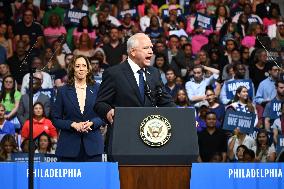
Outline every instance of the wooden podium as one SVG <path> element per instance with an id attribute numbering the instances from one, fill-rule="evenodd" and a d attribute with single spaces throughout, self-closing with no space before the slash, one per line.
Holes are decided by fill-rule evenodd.
<path id="1" fill-rule="evenodd" d="M 144 166 L 138 165 L 121 165 L 119 167 L 120 179 L 120 183 L 121 189 L 189 189 L 189 185 L 191 170 L 191 166 L 186 166 L 168 165 L 162 166 L 164 165 L 142 165 Z"/>

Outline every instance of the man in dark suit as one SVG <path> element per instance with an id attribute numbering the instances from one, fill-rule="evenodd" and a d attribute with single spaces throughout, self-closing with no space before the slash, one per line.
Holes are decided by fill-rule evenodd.
<path id="1" fill-rule="evenodd" d="M 270 2 L 272 1 L 270 0 L 265 0 L 264 2 L 257 5 L 256 8 L 256 13 L 261 19 L 266 18 L 271 18 L 272 16 L 272 9 L 276 8 L 280 16 L 281 14 L 280 9 L 278 4 Z"/>
<path id="2" fill-rule="evenodd" d="M 128 39 L 127 44 L 128 59 L 124 62 L 108 69 L 104 72 L 102 81 L 94 109 L 100 117 L 107 119 L 111 123 L 113 122 L 114 110 L 115 107 L 132 107 L 171 106 L 175 106 L 170 95 L 166 92 L 161 80 L 160 74 L 158 70 L 150 65 L 151 59 L 153 53 L 152 48 L 153 46 L 149 37 L 143 33 L 137 33 Z"/>

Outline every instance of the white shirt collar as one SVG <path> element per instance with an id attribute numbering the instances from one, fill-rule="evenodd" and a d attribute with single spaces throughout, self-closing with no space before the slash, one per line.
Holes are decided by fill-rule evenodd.
<path id="1" fill-rule="evenodd" d="M 138 72 L 141 68 L 135 63 L 133 62 L 135 61 L 131 60 L 128 56 L 128 62 L 133 72 L 133 73 L 137 73 L 137 70 Z"/>

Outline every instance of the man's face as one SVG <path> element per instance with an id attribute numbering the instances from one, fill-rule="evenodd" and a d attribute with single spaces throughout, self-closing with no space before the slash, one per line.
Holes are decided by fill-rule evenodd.
<path id="1" fill-rule="evenodd" d="M 216 125 L 217 119 L 215 114 L 209 114 L 207 115 L 206 116 L 206 120 L 205 118 L 206 125 L 208 128 L 212 128 L 216 127 Z"/>
<path id="2" fill-rule="evenodd" d="M 174 82 L 174 81 L 176 77 L 173 71 L 171 70 L 170 70 L 166 72 L 166 78 L 168 82 Z"/>
<path id="3" fill-rule="evenodd" d="M 269 70 L 269 73 L 273 79 L 277 79 L 279 77 L 279 73 L 280 69 L 276 66 L 274 66 L 270 69 L 272 70 Z"/>
<path id="4" fill-rule="evenodd" d="M 276 89 L 277 91 L 277 95 L 281 97 L 284 97 L 284 83 L 278 83 L 278 85 Z"/>
<path id="5" fill-rule="evenodd" d="M 119 32 L 118 29 L 112 29 L 110 32 L 110 37 L 112 41 L 117 41 L 119 36 Z"/>
<path id="6" fill-rule="evenodd" d="M 185 55 L 190 56 L 192 55 L 192 47 L 188 45 L 186 46 L 185 47 L 184 51 Z"/>
<path id="7" fill-rule="evenodd" d="M 193 73 L 195 81 L 201 81 L 203 77 L 203 73 L 201 68 L 195 68 L 194 70 L 193 68 Z"/>
<path id="8" fill-rule="evenodd" d="M 134 62 L 139 65 L 140 69 L 141 68 L 145 67 L 150 66 L 151 58 L 153 54 L 152 48 L 153 46 L 151 41 L 149 37 L 145 35 L 141 35 L 137 36 L 138 39 L 136 40 L 139 40 L 139 45 L 136 47 L 132 49 L 131 54 L 134 58 Z"/>
<path id="9" fill-rule="evenodd" d="M 173 37 L 169 40 L 169 44 L 170 48 L 178 47 L 179 43 L 179 39 L 175 37 Z"/>
<path id="10" fill-rule="evenodd" d="M 9 72 L 9 68 L 8 65 L 4 64 L 0 64 L 0 73 L 3 77 L 5 75 Z"/>
<path id="11" fill-rule="evenodd" d="M 244 65 L 238 65 L 237 68 L 236 74 L 239 79 L 241 79 L 245 77 L 246 70 Z"/>
<path id="12" fill-rule="evenodd" d="M 240 60 L 241 56 L 240 58 L 240 52 L 236 50 L 233 51 L 231 57 L 232 55 L 232 60 L 236 62 Z"/>
<path id="13" fill-rule="evenodd" d="M 228 51 L 232 51 L 235 47 L 235 46 L 234 42 L 230 40 L 231 41 L 227 41 L 226 44 L 226 48 Z"/>
<path id="14" fill-rule="evenodd" d="M 4 107 L 1 107 L 0 105 L 0 119 L 4 119 L 5 111 Z"/>
<path id="15" fill-rule="evenodd" d="M 29 11 L 25 11 L 23 17 L 23 19 L 24 23 L 28 24 L 32 23 L 33 19 L 33 15 L 32 11 L 28 10 Z"/>

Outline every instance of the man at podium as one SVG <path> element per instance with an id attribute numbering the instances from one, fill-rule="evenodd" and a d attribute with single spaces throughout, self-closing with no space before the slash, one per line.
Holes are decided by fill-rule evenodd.
<path id="1" fill-rule="evenodd" d="M 114 109 L 116 107 L 167 107 L 176 106 L 173 102 L 171 97 L 165 90 L 164 86 L 161 81 L 160 73 L 155 67 L 150 66 L 151 58 L 153 54 L 152 48 L 153 46 L 149 37 L 143 33 L 137 33 L 128 39 L 127 44 L 128 59 L 122 63 L 106 70 L 103 75 L 102 81 L 94 109 L 100 117 L 107 119 L 111 123 L 113 123 Z"/>

